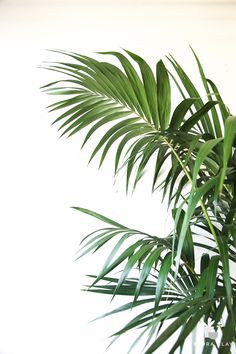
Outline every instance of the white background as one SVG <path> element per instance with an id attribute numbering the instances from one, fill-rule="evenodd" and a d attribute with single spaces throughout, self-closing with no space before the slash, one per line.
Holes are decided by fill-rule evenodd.
<path id="1" fill-rule="evenodd" d="M 98 271 L 102 256 L 84 258 L 78 262 L 74 262 L 79 242 L 84 235 L 102 224 L 71 209 L 72 205 L 90 208 L 129 226 L 164 236 L 171 225 L 159 195 L 151 195 L 147 177 L 132 196 L 126 197 L 122 177 L 113 186 L 113 157 L 111 153 L 102 170 L 98 174 L 96 161 L 87 167 L 89 147 L 80 153 L 80 145 L 83 134 L 70 139 L 58 139 L 56 128 L 49 126 L 55 116 L 47 114 L 45 106 L 52 102 L 39 91 L 39 87 L 51 79 L 53 75 L 37 68 L 42 60 L 52 60 L 56 57 L 44 49 L 49 48 L 59 48 L 91 55 L 94 51 L 117 50 L 123 47 L 143 55 L 152 65 L 170 51 L 198 81 L 198 73 L 193 71 L 193 59 L 188 46 L 192 45 L 202 59 L 207 75 L 217 83 L 232 112 L 236 113 L 235 88 L 236 66 L 236 1 L 228 1 L 123 1 L 75 1 L 30 0 L 26 1 L 2 0 L 0 4 L 0 104 L 1 128 L 0 132 L 1 174 L 0 194 L 1 198 L 0 275 L 0 354 L 58 354 L 103 353 L 109 342 L 104 339 L 122 324 L 118 317 L 89 324 L 89 321 L 113 307 L 106 297 L 81 292 L 82 285 L 87 282 L 85 274 Z M 109 349 L 111 354 L 125 353 L 131 343 L 130 338 L 126 337 Z M 157 353 L 165 353 L 168 346 Z"/>

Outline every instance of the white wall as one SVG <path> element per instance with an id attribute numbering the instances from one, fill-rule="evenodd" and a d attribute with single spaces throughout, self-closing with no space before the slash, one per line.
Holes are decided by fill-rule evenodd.
<path id="1" fill-rule="evenodd" d="M 59 139 L 55 127 L 49 127 L 52 118 L 44 108 L 50 101 L 39 92 L 39 86 L 48 82 L 52 75 L 37 68 L 42 60 L 53 60 L 55 56 L 43 50 L 47 48 L 60 48 L 87 54 L 103 50 L 117 50 L 122 47 L 138 52 L 153 64 L 161 57 L 170 52 L 176 56 L 192 74 L 193 58 L 187 45 L 192 45 L 200 56 L 207 72 L 221 88 L 226 101 L 234 113 L 236 109 L 235 93 L 236 61 L 236 2 L 204 1 L 124 1 L 118 2 L 108 1 L 13 1 L 2 0 L 0 4 L 0 101 L 1 129 L 0 133 L 1 175 L 0 193 L 1 197 L 0 276 L 0 354 L 58 354 L 103 353 L 108 343 L 105 339 L 121 322 L 116 319 L 89 324 L 88 321 L 110 309 L 109 300 L 99 295 L 81 293 L 80 289 L 86 281 L 84 274 L 97 271 L 101 258 L 87 258 L 75 263 L 74 256 L 82 236 L 100 224 L 88 217 L 79 214 L 69 208 L 73 204 L 93 209 L 129 225 L 164 236 L 170 225 L 158 194 L 151 195 L 150 189 L 142 183 L 133 197 L 126 198 L 122 181 L 113 186 L 112 155 L 98 174 L 96 162 L 87 169 L 88 149 L 80 153 L 80 136 L 75 136 L 72 140 Z M 125 353 L 130 341 L 127 337 L 111 347 L 109 354 Z M 165 347 L 159 354 L 167 352 Z"/>

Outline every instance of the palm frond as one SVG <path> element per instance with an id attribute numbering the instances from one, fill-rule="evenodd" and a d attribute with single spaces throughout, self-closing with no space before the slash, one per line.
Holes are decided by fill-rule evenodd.
<path id="1" fill-rule="evenodd" d="M 203 88 L 203 92 L 198 88 L 173 56 L 168 56 L 169 70 L 164 61 L 159 60 L 154 71 L 142 57 L 127 50 L 123 53 L 111 51 L 98 53 L 104 57 L 110 56 L 117 61 L 117 65 L 72 52 L 54 51 L 69 60 L 52 63 L 43 63 L 43 67 L 64 77 L 42 87 L 43 91 L 54 97 L 63 96 L 47 108 L 57 116 L 53 123 L 58 125 L 61 136 L 72 136 L 87 128 L 82 147 L 100 130 L 102 137 L 95 145 L 89 161 L 100 154 L 99 167 L 103 164 L 112 147 L 116 146 L 114 165 L 115 176 L 122 170 L 126 170 L 126 189 L 135 188 L 154 159 L 152 190 L 162 190 L 163 198 L 167 198 L 174 222 L 174 230 L 168 235 L 160 237 L 131 228 L 93 211 L 78 207 L 74 209 L 96 218 L 107 225 L 87 235 L 81 242 L 78 258 L 90 253 L 98 252 L 105 247 L 111 248 L 98 274 L 90 276 L 92 283 L 85 288 L 89 291 L 113 296 L 129 296 L 132 300 L 100 317 L 112 315 L 135 308 L 140 311 L 137 315 L 113 335 L 114 340 L 124 333 L 137 328 L 140 333 L 130 350 L 146 335 L 144 354 L 153 353 L 176 332 L 178 338 L 169 350 L 169 354 L 175 353 L 178 349 L 182 352 L 188 336 L 195 331 L 202 318 L 206 324 L 210 321 L 215 332 L 221 325 L 222 329 L 217 341 L 207 336 L 201 353 L 207 354 L 216 349 L 221 354 L 230 354 L 232 345 L 236 343 L 236 282 L 231 269 L 236 259 L 236 119 L 230 113 L 215 83 L 207 77 L 198 56 L 192 49 Z M 174 82 L 182 98 L 176 107 L 171 106 L 171 87 Z"/>

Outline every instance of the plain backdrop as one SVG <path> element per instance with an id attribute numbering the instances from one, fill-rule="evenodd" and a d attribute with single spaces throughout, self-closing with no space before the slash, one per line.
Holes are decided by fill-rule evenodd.
<path id="1" fill-rule="evenodd" d="M 55 60 L 55 55 L 44 50 L 48 48 L 58 48 L 91 55 L 95 51 L 118 50 L 122 47 L 138 53 L 147 59 L 153 67 L 158 60 L 171 52 L 198 82 L 199 78 L 189 46 L 190 43 L 200 56 L 208 77 L 214 78 L 232 112 L 236 112 L 235 88 L 236 68 L 236 1 L 163 1 L 61 0 L 0 0 L 0 149 L 1 159 L 0 208 L 0 354 L 74 354 L 91 353 L 102 354 L 109 343 L 106 338 L 122 325 L 127 318 L 118 316 L 107 320 L 89 323 L 94 318 L 111 309 L 119 300 L 111 304 L 109 298 L 80 291 L 87 282 L 85 274 L 97 272 L 103 261 L 103 254 L 75 261 L 78 245 L 83 236 L 102 224 L 73 210 L 69 206 L 80 206 L 92 209 L 130 226 L 163 236 L 167 234 L 171 224 L 166 212 L 166 205 L 161 203 L 161 197 L 158 193 L 152 194 L 148 174 L 132 196 L 126 197 L 122 174 L 115 182 L 113 176 L 113 153 L 109 154 L 103 168 L 98 172 L 98 160 L 87 166 L 89 152 L 99 136 L 81 153 L 80 148 L 83 133 L 70 139 L 60 139 L 55 126 L 50 126 L 54 116 L 44 108 L 52 101 L 39 91 L 39 87 L 50 81 L 53 75 L 37 67 L 44 60 Z M 111 347 L 108 352 L 112 354 L 125 353 L 132 341 L 132 337 L 126 336 Z M 164 346 L 157 353 L 166 353 L 169 346 Z"/>

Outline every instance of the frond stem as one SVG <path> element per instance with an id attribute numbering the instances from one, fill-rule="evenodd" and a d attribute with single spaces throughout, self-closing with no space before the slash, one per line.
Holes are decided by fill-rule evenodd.
<path id="1" fill-rule="evenodd" d="M 177 160 L 180 164 L 190 183 L 193 185 L 193 182 L 191 177 L 186 167 L 178 155 L 173 147 L 166 138 L 162 136 L 162 138 L 164 141 L 166 143 L 173 153 Z M 200 205 L 202 209 L 208 224 L 211 232 L 217 245 L 218 246 L 219 246 L 218 243 L 217 236 L 213 225 L 210 219 L 209 215 L 205 206 L 202 200 L 200 200 Z"/>

